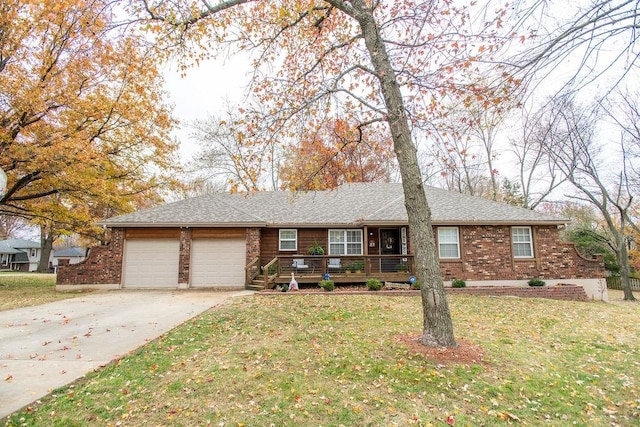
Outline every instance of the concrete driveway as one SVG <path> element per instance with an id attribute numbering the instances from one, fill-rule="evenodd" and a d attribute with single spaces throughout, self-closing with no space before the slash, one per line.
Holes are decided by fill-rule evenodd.
<path id="1" fill-rule="evenodd" d="M 248 291 L 230 292 L 192 291 L 122 291 L 102 292 L 42 305 L 0 312 L 0 419 L 16 411 L 47 394 L 54 389 L 69 383 L 89 372 L 123 356 L 191 318 L 215 306 L 224 303 L 229 297 L 252 294 Z"/>

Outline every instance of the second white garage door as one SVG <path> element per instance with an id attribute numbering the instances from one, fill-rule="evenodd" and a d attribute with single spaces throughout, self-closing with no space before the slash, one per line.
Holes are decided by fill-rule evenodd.
<path id="1" fill-rule="evenodd" d="M 191 247 L 191 262 L 190 277 L 191 287 L 202 287 L 235 288 L 240 289 L 244 288 L 245 274 L 244 270 L 246 254 L 245 239 L 202 238 L 193 240 Z"/>
<path id="2" fill-rule="evenodd" d="M 175 239 L 135 239 L 126 241 L 123 271 L 123 287 L 128 288 L 177 288 L 178 284 L 179 252 L 179 241 Z"/>

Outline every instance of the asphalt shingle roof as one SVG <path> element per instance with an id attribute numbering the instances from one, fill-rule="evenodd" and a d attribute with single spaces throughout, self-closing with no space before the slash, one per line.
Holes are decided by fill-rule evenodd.
<path id="1" fill-rule="evenodd" d="M 40 244 L 41 243 L 23 239 L 9 239 L 0 241 L 0 244 L 16 249 L 23 249 L 40 248 Z"/>
<path id="2" fill-rule="evenodd" d="M 60 249 L 54 251 L 54 257 L 85 257 L 87 254 L 87 249 L 85 248 L 76 247 L 72 247 L 70 248 Z"/>
<path id="3" fill-rule="evenodd" d="M 405 208 L 402 183 L 361 183 L 344 185 L 334 190 L 295 194 L 283 191 L 240 194 L 216 193 L 176 202 L 104 220 L 101 224 L 109 227 L 172 226 L 324 226 L 374 224 L 406 224 L 408 220 Z M 433 187 L 424 187 L 432 214 L 433 224 L 480 224 L 484 225 L 499 224 L 564 224 L 568 220 L 533 211 Z"/>
<path id="4" fill-rule="evenodd" d="M 16 254 L 21 253 L 24 251 L 15 248 L 10 245 L 5 241 L 0 241 L 0 254 Z"/>

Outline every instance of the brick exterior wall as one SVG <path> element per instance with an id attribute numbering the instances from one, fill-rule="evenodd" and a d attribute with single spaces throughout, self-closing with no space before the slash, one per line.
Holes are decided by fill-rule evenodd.
<path id="1" fill-rule="evenodd" d="M 247 264 L 256 257 L 260 257 L 261 251 L 261 228 L 248 228 L 246 231 L 246 264 Z"/>
<path id="2" fill-rule="evenodd" d="M 69 260 L 61 260 L 57 268 L 57 284 L 62 285 L 85 284 L 121 284 L 122 267 L 124 244 L 124 229 L 113 229 L 111 232 L 111 240 L 109 244 L 104 246 L 99 246 L 90 248 L 87 258 L 83 261 L 77 264 L 69 264 Z"/>
<path id="3" fill-rule="evenodd" d="M 466 280 L 524 280 L 533 278 L 550 279 L 587 278 L 602 278 L 606 276 L 602 258 L 589 260 L 580 256 L 572 244 L 559 242 L 559 232 L 556 226 L 531 226 L 534 243 L 534 259 L 517 259 L 512 257 L 511 226 L 461 226 L 459 229 L 461 258 L 457 260 L 440 260 L 440 267 L 445 281 L 455 278 Z"/>
<path id="4" fill-rule="evenodd" d="M 441 272 L 445 280 L 458 279 L 478 281 L 505 280 L 527 280 L 532 278 L 557 279 L 605 278 L 603 258 L 588 260 L 579 255 L 573 245 L 559 242 L 558 229 L 554 226 L 531 226 L 534 243 L 534 259 L 514 259 L 512 255 L 511 242 L 511 226 L 459 226 L 461 259 L 457 260 L 440 260 Z M 58 268 L 57 283 L 61 285 L 74 284 L 121 284 L 124 240 L 124 229 L 112 229 L 110 245 L 95 247 L 90 250 L 86 260 L 78 264 L 71 265 L 63 261 Z M 184 228 L 180 232 L 179 284 L 189 284 L 190 256 L 193 230 Z M 246 245 L 246 263 L 268 252 L 265 236 L 262 228 L 247 228 L 245 233 Z"/>
<path id="5" fill-rule="evenodd" d="M 188 284 L 190 279 L 190 264 L 191 254 L 192 232 L 192 228 L 182 228 L 180 231 L 180 243 L 179 256 L 178 279 L 178 284 Z"/>

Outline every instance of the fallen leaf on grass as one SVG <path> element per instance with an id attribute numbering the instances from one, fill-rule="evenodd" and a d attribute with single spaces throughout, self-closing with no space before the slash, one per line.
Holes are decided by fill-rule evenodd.
<path id="1" fill-rule="evenodd" d="M 498 417 L 502 420 L 504 421 L 509 420 L 517 421 L 521 421 L 518 416 L 507 411 L 503 411 L 498 413 Z"/>

